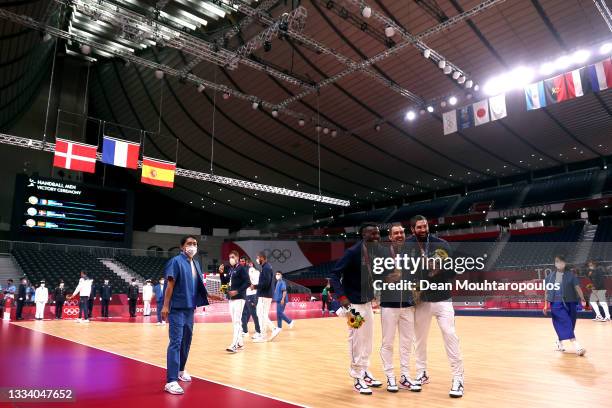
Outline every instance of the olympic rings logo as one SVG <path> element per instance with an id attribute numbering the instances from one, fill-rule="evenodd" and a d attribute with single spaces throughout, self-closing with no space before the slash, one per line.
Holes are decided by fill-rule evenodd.
<path id="1" fill-rule="evenodd" d="M 79 309 L 77 308 L 64 308 L 63 313 L 67 315 L 68 316 L 75 316 L 79 314 Z"/>
<path id="2" fill-rule="evenodd" d="M 288 249 L 280 249 L 274 248 L 276 249 L 264 249 L 263 253 L 264 252 L 268 260 L 272 262 L 276 262 L 283 263 L 287 261 L 291 256 L 292 255 L 290 250 Z"/>

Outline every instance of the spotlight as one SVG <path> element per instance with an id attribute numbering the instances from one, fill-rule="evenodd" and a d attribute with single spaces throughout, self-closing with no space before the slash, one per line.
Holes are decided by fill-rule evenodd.
<path id="1" fill-rule="evenodd" d="M 337 131 L 336 130 L 332 130 L 331 133 L 331 135 L 334 139 L 337 135 Z"/>
<path id="2" fill-rule="evenodd" d="M 543 63 L 540 67 L 540 71 L 539 69 L 540 74 L 544 75 L 548 75 L 554 72 L 555 70 L 554 64 L 550 62 L 546 62 L 548 63 Z"/>
<path id="3" fill-rule="evenodd" d="M 465 84 L 465 87 L 469 89 L 472 88 L 473 84 L 473 81 L 471 80 L 467 80 Z"/>
<path id="4" fill-rule="evenodd" d="M 434 110 L 433 106 L 429 105 L 430 106 L 426 106 L 428 107 L 426 108 L 429 113 L 433 113 L 434 111 Z"/>
<path id="5" fill-rule="evenodd" d="M 299 119 L 298 124 L 301 128 L 302 127 L 305 125 L 305 121 L 303 119 Z"/>
<path id="6" fill-rule="evenodd" d="M 479 85 L 477 83 L 476 86 L 475 84 L 473 88 L 474 90 L 474 91 L 478 92 L 480 89 Z"/>
<path id="7" fill-rule="evenodd" d="M 80 47 L 81 53 L 85 55 L 89 55 L 91 52 L 91 47 L 89 45 L 83 44 Z"/>
<path id="8" fill-rule="evenodd" d="M 423 53 L 423 57 L 427 59 L 429 58 L 431 54 L 431 50 L 429 49 L 425 49 Z"/>
<path id="9" fill-rule="evenodd" d="M 46 42 L 50 41 L 52 37 L 50 34 L 45 32 L 42 38 L 43 41 Z"/>
<path id="10" fill-rule="evenodd" d="M 472 99 L 473 95 L 470 93 L 469 92 L 466 96 L 466 97 L 468 100 Z"/>
<path id="11" fill-rule="evenodd" d="M 612 52 L 612 42 L 608 42 L 610 43 L 605 43 L 599 48 L 600 54 L 608 54 Z"/>
<path id="12" fill-rule="evenodd" d="M 330 133 L 329 132 L 329 129 L 326 127 L 323 128 L 323 133 L 326 134 Z"/>
<path id="13" fill-rule="evenodd" d="M 224 100 L 228 100 L 230 98 L 230 94 L 226 92 L 222 94 L 224 95 L 222 96 Z"/>
<path id="14" fill-rule="evenodd" d="M 416 113 L 414 111 L 410 110 L 411 111 L 408 111 L 406 115 L 406 119 L 409 121 L 413 121 L 416 117 Z"/>
<path id="15" fill-rule="evenodd" d="M 451 96 L 448 101 L 450 105 L 454 105 L 453 106 L 457 104 L 457 98 L 455 96 Z"/>
<path id="16" fill-rule="evenodd" d="M 370 18 L 372 14 L 372 10 L 370 7 L 366 6 L 365 8 L 364 6 L 361 12 L 361 13 L 364 18 Z"/>
<path id="17" fill-rule="evenodd" d="M 455 81 L 456 80 L 461 76 L 461 73 L 457 71 L 454 71 L 452 75 L 452 77 Z"/>
<path id="18" fill-rule="evenodd" d="M 267 52 L 271 51 L 272 47 L 272 45 L 271 41 L 265 41 L 263 45 L 263 48 L 265 52 Z"/>
<path id="19" fill-rule="evenodd" d="M 440 69 L 444 69 L 446 66 L 446 62 L 445 60 L 441 60 L 438 62 L 438 66 Z"/>
<path id="20" fill-rule="evenodd" d="M 205 90 L 205 86 L 204 84 L 199 84 L 201 85 L 198 85 L 197 90 L 200 94 L 201 93 Z"/>
<path id="21" fill-rule="evenodd" d="M 389 26 L 387 26 L 384 31 L 386 36 L 389 38 L 394 36 L 395 35 L 395 31 L 393 27 Z"/>
<path id="22" fill-rule="evenodd" d="M 462 84 L 466 82 L 466 77 L 464 76 L 460 76 L 458 80 L 456 81 L 460 84 Z"/>
<path id="23" fill-rule="evenodd" d="M 252 109 L 256 110 L 257 108 L 258 110 L 259 105 L 260 104 L 256 101 L 255 100 L 252 104 Z"/>
<path id="24" fill-rule="evenodd" d="M 446 101 L 442 101 L 441 100 L 440 105 L 442 108 L 446 107 L 447 104 Z"/>
<path id="25" fill-rule="evenodd" d="M 425 114 L 426 110 L 425 112 L 425 109 L 420 109 L 419 113 L 422 115 Z"/>
<path id="26" fill-rule="evenodd" d="M 321 131 L 321 126 L 317 125 L 316 127 L 315 125 L 315 129 L 317 133 Z"/>
<path id="27" fill-rule="evenodd" d="M 583 63 L 587 61 L 591 55 L 590 51 L 586 50 L 582 49 L 584 50 L 579 50 L 573 53 L 571 58 L 574 63 L 578 64 Z"/>
<path id="28" fill-rule="evenodd" d="M 164 72 L 161 70 L 156 70 L 154 74 L 155 74 L 155 77 L 159 80 L 161 80 L 164 76 Z"/>
<path id="29" fill-rule="evenodd" d="M 443 70 L 444 74 L 448 74 L 447 75 L 451 73 L 452 72 L 452 68 L 451 67 L 447 65 L 448 66 L 445 66 Z"/>
<path id="30" fill-rule="evenodd" d="M 274 118 L 278 117 L 278 110 L 274 109 L 271 113 Z"/>
<path id="31" fill-rule="evenodd" d="M 380 124 L 376 124 L 374 128 L 376 132 L 379 132 L 381 130 L 381 126 Z"/>

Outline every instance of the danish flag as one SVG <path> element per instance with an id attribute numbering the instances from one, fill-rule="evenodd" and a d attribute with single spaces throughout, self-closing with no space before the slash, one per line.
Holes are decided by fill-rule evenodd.
<path id="1" fill-rule="evenodd" d="M 53 166 L 71 170 L 91 173 L 95 173 L 95 167 L 97 155 L 97 146 L 79 143 L 57 138 L 56 140 L 55 151 Z"/>

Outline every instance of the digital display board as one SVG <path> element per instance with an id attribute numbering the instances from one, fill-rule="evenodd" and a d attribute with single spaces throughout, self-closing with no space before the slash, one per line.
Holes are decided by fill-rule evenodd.
<path id="1" fill-rule="evenodd" d="M 19 175 L 16 183 L 13 228 L 16 229 L 21 238 L 32 239 L 38 237 L 53 237 L 71 240 L 127 241 L 131 226 L 130 203 L 131 195 L 126 191 L 96 187 L 69 181 Z"/>

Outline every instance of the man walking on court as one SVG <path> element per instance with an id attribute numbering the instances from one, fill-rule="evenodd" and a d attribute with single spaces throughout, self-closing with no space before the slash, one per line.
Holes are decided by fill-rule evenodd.
<path id="1" fill-rule="evenodd" d="M 162 319 L 169 322 L 169 344 L 167 350 L 167 381 L 164 390 L 172 394 L 183 394 L 184 390 L 178 383 L 178 381 L 188 382 L 192 379 L 185 369 L 193 334 L 194 310 L 198 307 L 208 305 L 207 293 L 204 282 L 200 264 L 194 258 L 198 251 L 197 240 L 194 236 L 185 236 L 180 243 L 182 252 L 169 260 L 164 269 L 165 285 L 162 315 Z"/>
<path id="2" fill-rule="evenodd" d="M 255 342 L 263 342 L 267 341 L 266 335 L 269 328 L 270 329 L 274 330 L 274 327 L 269 318 L 269 312 L 275 287 L 275 282 L 273 270 L 271 266 L 267 261 L 267 255 L 263 252 L 259 252 L 256 258 L 256 262 L 261 266 L 261 270 L 257 284 L 252 285 L 257 290 L 258 300 L 256 309 L 261 331 L 259 337 L 253 340 Z"/>
<path id="3" fill-rule="evenodd" d="M 139 294 L 139 290 L 137 284 L 136 278 L 133 278 L 129 287 L 128 286 L 127 294 L 129 305 L 129 313 L 131 318 L 136 317 L 136 308 Z"/>
<path id="4" fill-rule="evenodd" d="M 233 329 L 233 336 L 231 345 L 225 350 L 233 354 L 244 345 L 242 337 L 242 314 L 245 303 L 246 290 L 250 285 L 249 276 L 246 268 L 240 265 L 238 261 L 239 255 L 237 251 L 234 250 L 229 253 L 229 260 L 230 266 L 228 276 L 228 285 L 229 307 Z"/>

